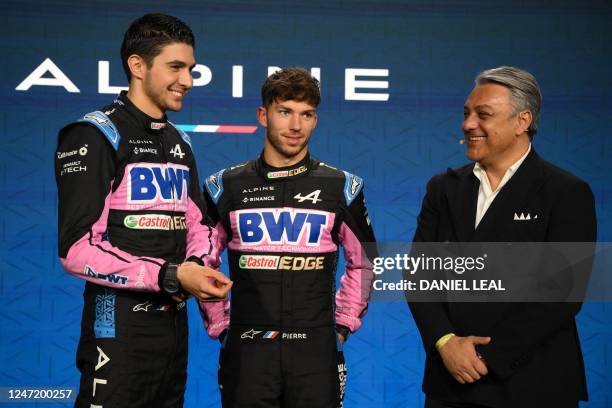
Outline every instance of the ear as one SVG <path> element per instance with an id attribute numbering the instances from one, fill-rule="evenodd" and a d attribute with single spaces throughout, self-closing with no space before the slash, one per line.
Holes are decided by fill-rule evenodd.
<path id="1" fill-rule="evenodd" d="M 532 113 L 529 111 L 521 111 L 523 112 L 519 112 L 517 116 L 517 120 L 516 135 L 521 135 L 527 132 L 533 120 Z"/>
<path id="2" fill-rule="evenodd" d="M 144 78 L 147 68 L 146 64 L 142 57 L 136 54 L 133 54 L 128 58 L 127 63 L 133 78 L 142 79 Z"/>
<path id="3" fill-rule="evenodd" d="M 257 119 L 258 121 L 262 126 L 267 128 L 267 110 L 265 107 L 261 106 L 260 106 L 257 111 Z"/>

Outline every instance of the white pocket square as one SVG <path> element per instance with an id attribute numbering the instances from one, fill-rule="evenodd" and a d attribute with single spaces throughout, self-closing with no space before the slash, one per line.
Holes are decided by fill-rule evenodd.
<path id="1" fill-rule="evenodd" d="M 534 220 L 538 218 L 538 215 L 536 214 L 535 213 L 532 217 L 530 213 L 525 213 L 521 212 L 520 215 L 518 213 L 514 213 L 514 220 L 517 221 L 523 221 Z"/>

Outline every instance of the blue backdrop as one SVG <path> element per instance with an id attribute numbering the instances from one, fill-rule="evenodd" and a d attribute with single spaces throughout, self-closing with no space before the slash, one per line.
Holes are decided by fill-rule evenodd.
<path id="1" fill-rule="evenodd" d="M 65 274 L 57 261 L 56 213 L 57 201 L 52 162 L 59 127 L 112 100 L 117 87 L 126 85 L 118 53 L 122 35 L 130 22 L 145 12 L 159 11 L 175 15 L 190 24 L 196 34 L 197 82 L 182 111 L 170 115 L 176 124 L 255 126 L 260 87 L 271 66 L 298 66 L 310 67 L 321 78 L 323 98 L 311 147 L 318 158 L 362 176 L 366 181 L 366 198 L 379 241 L 410 241 L 425 185 L 433 174 L 466 162 L 459 142 L 463 105 L 478 71 L 500 65 L 514 65 L 531 71 L 539 80 L 544 97 L 542 121 L 534 146 L 542 156 L 588 181 L 596 195 L 600 241 L 611 241 L 612 142 L 608 134 L 612 117 L 612 6 L 609 1 L 430 1 L 184 1 L 129 1 L 81 2 L 77 1 L 2 1 L 0 117 L 0 243 L 0 386 L 78 387 L 78 373 L 74 365 L 81 311 L 83 282 Z M 373 303 L 362 330 L 349 341 L 346 348 L 349 371 L 346 407 L 416 407 L 422 405 L 421 380 L 424 355 L 411 315 L 404 303 Z M 608 304 L 585 304 L 578 320 L 586 363 L 591 407 L 612 407 L 612 307 Z M 194 303 L 190 303 L 190 358 L 186 407 L 219 406 L 216 378 L 217 343 L 206 338 Z M 201 176 L 256 156 L 262 147 L 263 129 L 258 126 L 255 133 L 192 133 Z"/>

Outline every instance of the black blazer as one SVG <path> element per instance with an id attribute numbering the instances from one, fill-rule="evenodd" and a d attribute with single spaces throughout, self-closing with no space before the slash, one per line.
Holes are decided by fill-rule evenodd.
<path id="1" fill-rule="evenodd" d="M 487 406 L 511 408 L 576 406 L 578 400 L 588 400 L 583 360 L 574 318 L 582 305 L 575 303 L 414 303 L 409 304 L 423 341 L 426 352 L 426 360 L 423 390 L 429 397 L 440 400 L 482 404 Z M 514 175 L 500 191 L 479 224 L 478 228 L 474 229 L 479 182 L 473 173 L 474 163 L 434 176 L 429 182 L 418 220 L 414 242 L 594 242 L 596 238 L 596 218 L 592 191 L 584 181 L 540 158 L 533 148 Z M 472 384 L 459 384 L 447 371 L 435 347 L 435 342 L 449 331 L 461 336 L 475 335 L 492 337 L 491 344 L 477 348 L 485 359 L 490 374 Z M 515 222 L 514 213 L 538 214 L 538 218 L 527 222 Z"/>

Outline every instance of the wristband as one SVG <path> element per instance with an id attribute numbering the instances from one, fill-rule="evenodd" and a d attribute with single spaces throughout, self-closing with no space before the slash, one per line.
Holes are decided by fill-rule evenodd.
<path id="1" fill-rule="evenodd" d="M 182 289 L 178 281 L 177 276 L 177 272 L 179 265 L 170 263 L 166 263 L 160 271 L 158 283 L 161 291 L 168 295 L 172 296 L 178 294 Z"/>
<path id="2" fill-rule="evenodd" d="M 439 351 L 451 338 L 455 336 L 455 334 L 453 333 L 448 333 L 440 338 L 435 344 L 436 349 Z"/>

